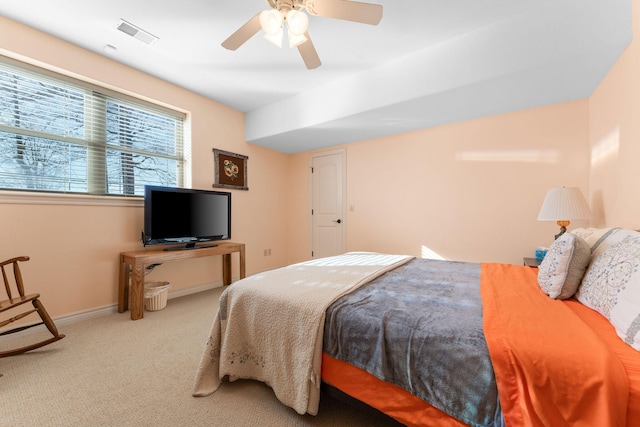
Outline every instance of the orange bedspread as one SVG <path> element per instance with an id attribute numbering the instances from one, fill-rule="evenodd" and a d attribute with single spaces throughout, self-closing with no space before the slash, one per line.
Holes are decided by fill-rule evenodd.
<path id="1" fill-rule="evenodd" d="M 502 407 L 507 427 L 534 426 L 640 426 L 640 353 L 620 340 L 609 322 L 598 313 L 573 300 L 563 301 L 552 300 L 542 293 L 537 285 L 536 270 L 526 267 L 498 264 L 483 264 L 481 278 L 485 334 L 494 365 Z M 323 380 L 344 392 L 410 426 L 459 426 L 464 425 L 395 385 L 382 381 L 357 368 L 323 354 L 322 375 Z"/>
<path id="2" fill-rule="evenodd" d="M 500 264 L 482 264 L 481 283 L 485 335 L 496 375 L 502 408 L 507 426 L 625 426 L 629 391 L 629 382 L 624 366 L 609 346 L 568 307 L 567 303 L 547 298 L 536 285 L 535 270 Z"/>
<path id="3" fill-rule="evenodd" d="M 611 323 L 597 312 L 589 308 L 574 300 L 569 300 L 564 302 L 568 307 L 596 332 L 601 339 L 612 349 L 625 368 L 629 381 L 629 397 L 627 409 L 627 415 L 626 426 L 631 427 L 640 426 L 640 353 L 622 341 L 618 336 Z"/>
<path id="4" fill-rule="evenodd" d="M 412 427 L 426 426 L 433 427 L 464 427 L 466 424 L 453 418 L 403 389 L 391 383 L 383 381 L 361 369 L 323 353 L 322 358 L 322 380 L 328 384 L 380 411 L 407 426 Z"/>

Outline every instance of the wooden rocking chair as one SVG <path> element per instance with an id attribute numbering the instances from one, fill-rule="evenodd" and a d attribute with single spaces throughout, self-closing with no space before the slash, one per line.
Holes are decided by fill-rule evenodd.
<path id="1" fill-rule="evenodd" d="M 44 346 L 59 340 L 66 336 L 59 333 L 54 323 L 48 314 L 39 298 L 39 294 L 25 294 L 22 276 L 20 270 L 18 263 L 28 261 L 30 257 L 22 256 L 0 262 L 0 266 L 4 282 L 4 286 L 8 299 L 0 301 L 0 314 L 29 302 L 33 304 L 33 309 L 27 308 L 27 310 L 21 312 L 6 320 L 0 320 L 0 336 L 6 335 L 44 324 L 54 337 L 30 345 L 10 350 L 0 351 L 0 357 L 10 356 L 19 354 Z M 42 321 L 34 324 L 28 324 L 4 331 L 1 329 L 13 322 L 28 316 L 34 312 L 38 314 Z M 7 265 L 12 265 L 13 275 L 7 273 L 5 269 Z M 18 296 L 13 294 L 13 289 L 17 289 Z"/>

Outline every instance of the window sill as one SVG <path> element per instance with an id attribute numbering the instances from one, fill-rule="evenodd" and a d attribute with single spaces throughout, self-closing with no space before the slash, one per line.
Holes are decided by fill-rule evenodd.
<path id="1" fill-rule="evenodd" d="M 96 196 L 75 194 L 70 194 L 6 191 L 0 191 L 0 204 L 27 204 L 50 205 L 71 205 L 94 206 L 143 207 L 143 197 Z"/>

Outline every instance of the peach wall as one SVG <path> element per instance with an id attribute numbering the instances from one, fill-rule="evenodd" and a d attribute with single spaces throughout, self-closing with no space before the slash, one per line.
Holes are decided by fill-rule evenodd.
<path id="1" fill-rule="evenodd" d="M 621 57 L 590 98 L 590 143 L 592 152 L 590 181 L 591 197 L 594 207 L 594 225 L 599 226 L 617 226 L 635 228 L 640 228 L 640 172 L 638 172 L 640 161 L 640 75 L 640 10 L 640 0 L 634 0 L 632 5 L 633 11 L 633 40 Z"/>
<path id="2" fill-rule="evenodd" d="M 298 153 L 290 156 L 290 162 L 289 167 L 290 175 L 289 184 L 287 188 L 289 196 L 288 203 L 288 215 L 287 219 L 288 227 L 288 257 L 290 263 L 304 261 L 309 259 L 311 255 L 311 249 L 309 237 L 310 230 L 309 226 L 310 202 L 310 159 L 308 153 Z"/>
<path id="3" fill-rule="evenodd" d="M 532 256 L 536 247 L 550 245 L 558 228 L 554 223 L 537 221 L 537 215 L 547 189 L 559 186 L 578 186 L 587 195 L 589 172 L 588 133 L 588 102 L 581 100 L 428 129 L 345 145 L 347 161 L 347 204 L 355 208 L 346 215 L 347 249 L 403 253 L 419 256 L 432 251 L 447 259 L 514 263 L 521 264 L 523 256 Z M 297 218 L 291 221 L 306 238 L 305 244 L 298 243 L 293 259 L 304 258 L 309 246 L 308 210 L 299 209 Z M 292 171 L 300 175 L 291 181 L 308 182 L 308 152 L 293 157 Z M 297 185 L 296 196 L 300 201 L 299 206 L 308 206 L 308 185 Z"/>
<path id="4" fill-rule="evenodd" d="M 531 256 L 535 247 L 550 244 L 557 225 L 535 220 L 546 189 L 557 186 L 579 186 L 591 201 L 595 215 L 592 225 L 637 226 L 640 208 L 635 192 L 640 178 L 634 162 L 640 156 L 640 141 L 638 72 L 640 68 L 637 42 L 633 42 L 591 98 L 345 145 L 347 168 L 347 202 L 355 207 L 346 217 L 347 250 L 374 250 L 422 255 L 429 249 L 448 259 L 521 263 L 522 256 Z M 248 274 L 309 258 L 309 152 L 289 156 L 244 142 L 244 114 L 195 94 L 1 17 L 0 52 L 80 75 L 109 86 L 188 111 L 192 125 L 194 188 L 212 188 L 214 147 L 249 155 L 249 192 L 234 191 L 233 240 L 247 242 Z M 26 280 L 37 285 L 54 317 L 116 303 L 118 252 L 140 248 L 138 233 L 143 225 L 141 207 L 0 204 L 0 217 L 7 226 L 0 228 L 0 259 L 22 254 L 33 257 L 25 272 Z M 187 261 L 158 267 L 148 278 L 170 280 L 176 290 L 221 277 L 217 259 Z M 638 23 L 638 7 L 634 7 L 634 24 Z M 272 257 L 263 256 L 264 249 L 271 249 Z"/>
<path id="5" fill-rule="evenodd" d="M 211 189 L 213 181 L 213 147 L 248 155 L 248 191 L 233 191 L 232 240 L 247 243 L 247 270 L 249 274 L 285 264 L 288 256 L 286 242 L 280 237 L 285 234 L 287 201 L 285 193 L 277 190 L 286 187 L 289 159 L 287 155 L 246 143 L 244 139 L 244 114 L 208 99 L 7 19 L 0 17 L 0 53 L 77 77 L 81 76 L 92 82 L 174 107 L 188 113 L 191 125 L 192 151 L 192 183 L 194 188 Z M 111 305 L 117 302 L 118 256 L 120 251 L 142 249 L 139 238 L 143 220 L 141 207 L 0 203 L 0 216 L 3 225 L 0 229 L 0 259 L 27 254 L 32 260 L 24 266 L 24 275 L 30 289 L 41 293 L 50 313 L 55 317 Z M 221 281 L 220 257 L 176 262 L 161 266 L 148 276 L 148 280 L 170 280 L 174 291 L 197 285 Z M 263 249 L 271 249 L 271 257 L 263 257 Z M 234 257 L 234 274 L 237 274 L 237 253 Z"/>

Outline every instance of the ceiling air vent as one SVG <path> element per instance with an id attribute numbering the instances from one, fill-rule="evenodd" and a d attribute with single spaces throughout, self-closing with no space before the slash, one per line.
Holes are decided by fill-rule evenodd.
<path id="1" fill-rule="evenodd" d="M 159 39 L 157 37 L 138 27 L 122 19 L 121 19 L 117 27 L 117 29 L 146 44 L 149 45 Z"/>

